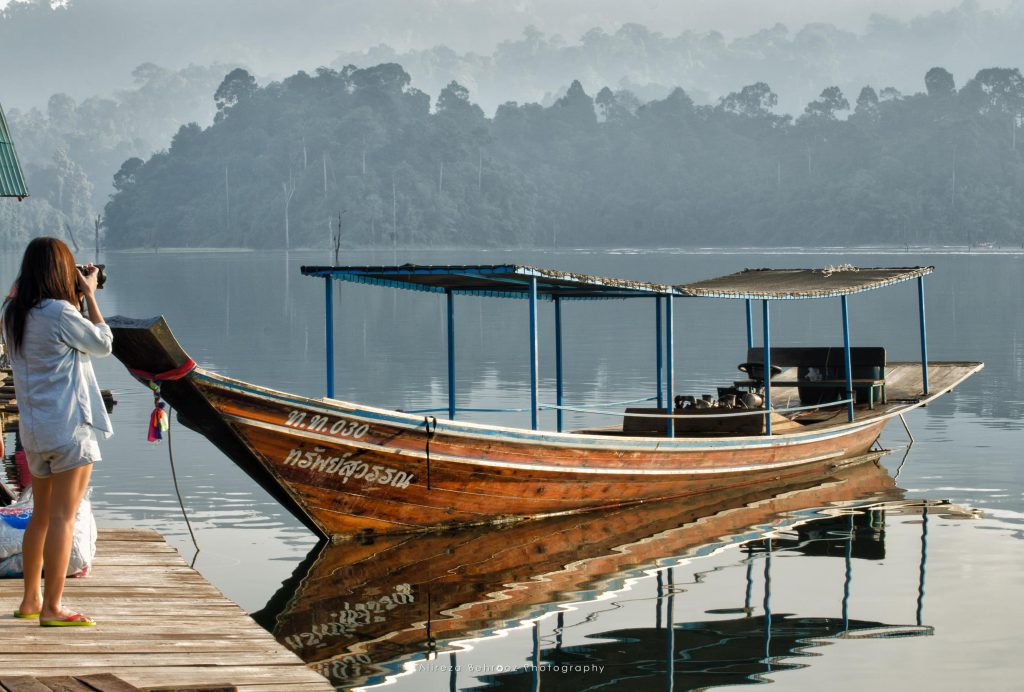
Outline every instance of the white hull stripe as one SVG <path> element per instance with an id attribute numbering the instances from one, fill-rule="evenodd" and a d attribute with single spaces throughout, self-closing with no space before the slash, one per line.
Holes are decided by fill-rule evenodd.
<path id="1" fill-rule="evenodd" d="M 522 463 L 480 459 L 433 453 L 429 454 L 431 461 L 442 461 L 466 465 L 527 471 L 600 475 L 643 476 L 676 476 L 725 474 L 784 468 L 841 457 L 847 452 L 844 448 L 826 454 L 789 461 L 751 465 L 693 469 L 630 469 L 585 467 L 575 466 L 570 467 L 546 464 Z M 237 424 L 279 433 L 289 437 L 303 438 L 336 446 L 344 446 L 388 455 L 427 460 L 426 452 L 388 447 L 367 442 L 321 434 L 225 413 L 224 418 Z M 706 454 L 705 450 L 694 450 L 694 454 Z"/>

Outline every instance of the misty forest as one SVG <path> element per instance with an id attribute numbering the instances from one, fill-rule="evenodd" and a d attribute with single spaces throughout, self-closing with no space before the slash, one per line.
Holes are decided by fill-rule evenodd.
<path id="1" fill-rule="evenodd" d="M 689 65 L 671 85 L 663 68 L 656 83 L 612 77 L 615 64 L 636 67 L 638 40 L 649 62 L 655 48 L 671 63 L 680 43 L 633 24 L 613 34 L 587 32 L 580 47 L 568 48 L 530 28 L 519 41 L 502 43 L 490 59 L 446 50 L 399 52 L 383 46 L 360 55 L 340 52 L 331 65 L 270 80 L 229 61 L 172 69 L 145 62 L 132 72 L 133 84 L 108 96 L 49 95 L 44 107 L 6 108 L 33 196 L 19 204 L 0 206 L 1 245 L 16 247 L 34 235 L 58 232 L 88 248 L 97 234 L 112 248 L 209 247 L 294 248 L 330 247 L 336 235 L 342 247 L 466 246 L 609 247 L 810 245 L 1019 245 L 1024 242 L 1024 143 L 1019 143 L 1024 112 L 1024 80 L 1018 67 L 981 67 L 965 75 L 932 63 L 911 85 L 887 79 L 857 86 L 814 70 L 821 51 L 798 51 L 811 43 L 780 28 L 731 42 L 703 41 L 704 61 L 717 45 L 719 69 L 744 51 L 761 55 L 764 71 L 750 66 L 717 77 L 757 76 L 715 89 Z M 560 72 L 579 76 L 526 101 L 530 69 L 561 54 Z M 19 3 L 0 13 L 0 33 L 28 17 L 37 3 Z M 886 24 L 877 22 L 857 46 L 877 45 Z M 793 98 L 811 85 L 814 91 L 798 104 Z M 373 57 L 402 61 L 368 64 Z M 469 87 L 487 92 L 480 102 Z"/>

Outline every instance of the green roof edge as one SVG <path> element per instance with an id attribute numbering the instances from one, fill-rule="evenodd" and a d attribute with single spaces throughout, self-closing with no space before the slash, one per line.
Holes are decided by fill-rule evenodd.
<path id="1" fill-rule="evenodd" d="M 14 145 L 3 110 L 0 104 L 0 197 L 12 197 L 22 199 L 28 196 L 28 190 L 24 175 Z"/>

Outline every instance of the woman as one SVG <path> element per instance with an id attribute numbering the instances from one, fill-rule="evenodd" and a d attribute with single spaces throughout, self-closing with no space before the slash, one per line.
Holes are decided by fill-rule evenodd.
<path id="1" fill-rule="evenodd" d="M 107 438 L 112 432 L 89 357 L 110 355 L 113 337 L 110 328 L 105 324 L 95 298 L 98 272 L 92 264 L 79 271 L 67 246 L 59 240 L 45 237 L 32 240 L 26 249 L 18 278 L 3 308 L 2 329 L 12 367 L 20 414 L 19 429 L 32 477 L 34 510 L 23 539 L 24 597 L 14 617 L 39 619 L 42 626 L 93 626 L 94 620 L 63 607 L 62 598 L 72 544 L 74 518 L 87 489 L 93 463 L 100 460 L 97 433 Z M 40 589 L 43 569 L 46 573 L 45 592 Z M 78 306 L 84 302 L 85 314 Z"/>

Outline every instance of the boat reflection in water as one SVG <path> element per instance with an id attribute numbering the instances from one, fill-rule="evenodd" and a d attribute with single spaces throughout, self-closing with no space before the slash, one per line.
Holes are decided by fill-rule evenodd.
<path id="1" fill-rule="evenodd" d="M 559 689 L 585 689 L 599 683 L 645 688 L 680 689 L 757 682 L 765 674 L 801 665 L 782 661 L 824 637 L 893 636 L 931 633 L 921 621 L 924 569 L 922 554 L 916 623 L 859 621 L 848 617 L 851 560 L 883 558 L 885 512 L 924 512 L 923 531 L 927 529 L 928 504 L 901 502 L 902 494 L 874 453 L 836 470 L 830 477 L 768 489 L 757 486 L 701 495 L 685 501 L 639 505 L 625 509 L 439 534 L 378 537 L 370 543 L 349 542 L 317 547 L 262 612 L 254 614 L 280 641 L 340 687 L 371 685 L 413 674 L 429 661 L 449 667 L 451 689 L 477 685 L 491 689 L 536 689 L 549 674 Z M 772 556 L 780 550 L 846 560 L 841 618 L 771 612 Z M 674 622 L 675 566 L 683 559 L 709 555 L 730 546 L 745 554 L 746 590 L 741 608 L 710 610 L 708 621 Z M 562 646 L 567 604 L 603 599 L 643 578 L 657 581 L 657 604 L 650 612 L 651 626 L 610 628 L 580 644 Z M 459 680 L 458 656 L 484 638 L 534 619 L 533 649 L 516 653 L 526 664 Z M 557 619 L 554 637 L 541 638 L 538 619 L 551 612 Z"/>

